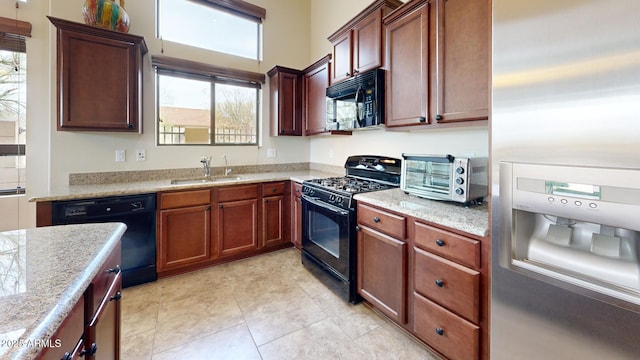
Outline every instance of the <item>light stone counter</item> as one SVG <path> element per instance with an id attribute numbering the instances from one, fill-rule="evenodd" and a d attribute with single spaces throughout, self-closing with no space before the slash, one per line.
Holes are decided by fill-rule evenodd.
<path id="1" fill-rule="evenodd" d="M 354 195 L 356 200 L 391 210 L 403 214 L 427 221 L 470 234 L 482 237 L 487 236 L 489 232 L 488 213 L 488 207 L 486 203 L 468 207 L 456 203 L 439 201 L 425 199 L 410 195 L 405 194 L 401 189 L 393 189 L 389 190 L 379 191 Z"/>
<path id="2" fill-rule="evenodd" d="M 193 184 L 171 185 L 171 179 L 159 179 L 147 181 L 142 181 L 107 183 L 102 183 L 82 185 L 71 185 L 50 191 L 48 194 L 44 194 L 32 197 L 30 201 L 35 202 L 82 199 L 98 197 L 127 195 L 157 192 L 175 190 L 181 190 L 212 187 L 253 183 L 260 182 L 281 181 L 290 180 L 300 182 L 310 179 L 317 178 L 323 178 L 342 175 L 328 172 L 313 170 L 296 170 L 292 171 L 249 173 L 235 173 L 234 176 L 239 176 L 240 179 L 233 179 L 228 180 Z M 180 178 L 179 176 L 174 179 Z"/>
<path id="3" fill-rule="evenodd" d="M 0 237 L 0 359 L 33 359 L 42 350 L 40 346 L 48 341 L 80 298 L 108 257 L 119 242 L 126 229 L 123 223 L 104 223 L 56 226 L 1 232 Z M 71 348 L 70 343 L 61 345 Z"/>

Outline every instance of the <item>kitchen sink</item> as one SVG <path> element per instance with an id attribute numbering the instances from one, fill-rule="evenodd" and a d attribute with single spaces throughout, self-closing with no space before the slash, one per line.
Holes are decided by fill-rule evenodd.
<path id="1" fill-rule="evenodd" d="M 169 182 L 173 185 L 183 185 L 194 184 L 211 183 L 227 181 L 232 181 L 239 180 L 242 178 L 239 176 L 215 176 L 211 177 L 188 178 L 180 179 L 174 179 Z"/>

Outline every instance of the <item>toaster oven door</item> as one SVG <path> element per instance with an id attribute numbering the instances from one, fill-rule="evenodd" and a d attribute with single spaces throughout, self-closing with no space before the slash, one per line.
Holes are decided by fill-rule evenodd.
<path id="1" fill-rule="evenodd" d="M 453 186 L 453 158 L 445 156 L 440 157 L 418 156 L 405 156 L 402 165 L 403 169 L 402 174 L 402 186 L 403 190 L 421 196 L 443 199 L 449 199 Z"/>

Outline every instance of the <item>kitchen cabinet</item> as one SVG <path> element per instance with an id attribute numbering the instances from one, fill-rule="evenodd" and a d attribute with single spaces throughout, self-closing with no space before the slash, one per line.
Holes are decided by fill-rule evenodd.
<path id="1" fill-rule="evenodd" d="M 213 255 L 211 243 L 211 189 L 200 189 L 199 190 L 179 191 L 162 193 L 158 193 L 158 243 L 157 270 L 159 277 L 168 273 L 174 273 L 178 270 L 188 268 L 211 259 Z"/>
<path id="2" fill-rule="evenodd" d="M 387 95 L 387 113 L 386 126 L 390 128 L 406 126 L 425 125 L 436 127 L 446 124 L 488 119 L 490 14 L 489 1 L 467 0 L 414 0 L 407 3 L 384 19 L 386 39 Z"/>
<path id="3" fill-rule="evenodd" d="M 315 135 L 327 132 L 326 125 L 327 112 L 326 97 L 326 89 L 330 84 L 331 55 L 329 54 L 303 70 L 303 121 L 305 129 L 305 135 Z"/>
<path id="4" fill-rule="evenodd" d="M 271 136 L 302 136 L 302 71 L 281 66 L 276 66 L 267 73 L 270 80 L 269 86 L 270 106 L 271 110 L 270 112 L 271 118 L 270 122 L 271 130 Z"/>
<path id="5" fill-rule="evenodd" d="M 292 194 L 291 198 L 292 202 L 292 214 L 291 241 L 297 249 L 302 249 L 302 204 L 301 200 L 302 190 L 302 184 L 294 181 L 291 181 L 291 188 Z"/>
<path id="6" fill-rule="evenodd" d="M 121 308 L 122 272 L 120 267 L 121 261 L 121 247 L 119 243 L 116 248 L 95 277 L 85 293 L 85 304 L 87 324 L 84 335 L 84 349 L 80 353 L 85 359 L 94 360 L 110 359 L 115 360 L 120 359 L 120 326 Z"/>
<path id="7" fill-rule="evenodd" d="M 357 285 L 359 294 L 380 311 L 399 324 L 404 325 L 407 319 L 407 282 L 408 246 L 405 240 L 405 218 L 365 205 L 358 205 L 357 262 Z"/>
<path id="8" fill-rule="evenodd" d="M 143 57 L 148 51 L 143 37 L 99 28 L 50 17 L 50 21 L 57 27 L 57 130 L 121 131 L 142 133 L 142 91 Z"/>
<path id="9" fill-rule="evenodd" d="M 488 359 L 488 264 L 487 259 L 489 246 L 483 244 L 483 239 L 443 228 L 420 219 L 359 201 L 357 211 L 358 234 L 357 241 L 358 254 L 357 263 L 358 293 L 380 312 L 441 354 L 450 359 Z"/>
<path id="10" fill-rule="evenodd" d="M 220 257 L 227 257 L 242 254 L 253 251 L 258 250 L 260 246 L 258 239 L 258 224 L 259 184 L 252 184 L 250 185 L 233 186 L 223 187 L 217 190 L 217 205 L 216 210 L 217 228 L 215 242 L 217 246 L 217 250 Z"/>
<path id="11" fill-rule="evenodd" d="M 382 18 L 403 3 L 396 0 L 376 0 L 328 38 L 331 43 L 332 51 L 331 83 L 335 83 L 349 78 L 359 73 L 379 67 L 383 65 L 383 43 Z"/>
<path id="12" fill-rule="evenodd" d="M 262 243 L 264 247 L 280 245 L 290 241 L 289 237 L 290 232 L 286 231 L 289 225 L 290 213 L 290 191 L 285 182 L 275 182 L 273 183 L 267 183 L 262 185 L 262 211 L 261 215 L 262 223 Z"/>
<path id="13" fill-rule="evenodd" d="M 85 306 L 84 297 L 81 297 L 64 320 L 62 324 L 51 337 L 54 346 L 45 347 L 37 359 L 48 360 L 57 360 L 64 359 L 68 360 L 80 358 L 80 354 L 84 348 L 84 341 L 83 337 L 84 331 L 84 324 Z M 58 342 L 60 346 L 56 348 Z"/>

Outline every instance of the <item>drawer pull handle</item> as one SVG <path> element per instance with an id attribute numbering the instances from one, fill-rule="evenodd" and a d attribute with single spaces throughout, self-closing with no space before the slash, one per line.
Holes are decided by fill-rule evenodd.
<path id="1" fill-rule="evenodd" d="M 379 223 L 380 221 L 381 220 L 377 217 L 374 217 L 373 220 L 375 223 Z"/>
<path id="2" fill-rule="evenodd" d="M 117 301 L 121 300 L 122 296 L 120 291 L 118 291 L 114 296 L 110 298 L 110 301 L 114 301 L 113 300 Z"/>
<path id="3" fill-rule="evenodd" d="M 438 239 L 434 242 L 436 242 L 437 246 L 442 247 L 446 244 L 445 243 L 443 240 L 439 239 Z"/>
<path id="4" fill-rule="evenodd" d="M 272 192 L 276 192 L 277 190 L 277 189 L 275 186 L 273 189 L 272 187 Z"/>
<path id="5" fill-rule="evenodd" d="M 110 268 L 105 272 L 110 273 L 119 274 L 121 272 L 121 268 L 120 265 L 116 265 L 114 268 Z"/>
<path id="6" fill-rule="evenodd" d="M 435 331 L 439 336 L 443 336 L 444 334 L 444 329 L 438 327 L 438 328 L 435 329 Z"/>
<path id="7" fill-rule="evenodd" d="M 435 284 L 439 287 L 441 288 L 444 287 L 444 283 L 441 279 L 437 279 L 436 281 L 435 279 Z"/>
<path id="8" fill-rule="evenodd" d="M 89 349 L 85 349 L 81 351 L 80 356 L 94 356 L 97 351 L 97 345 L 94 343 L 92 343 Z"/>

